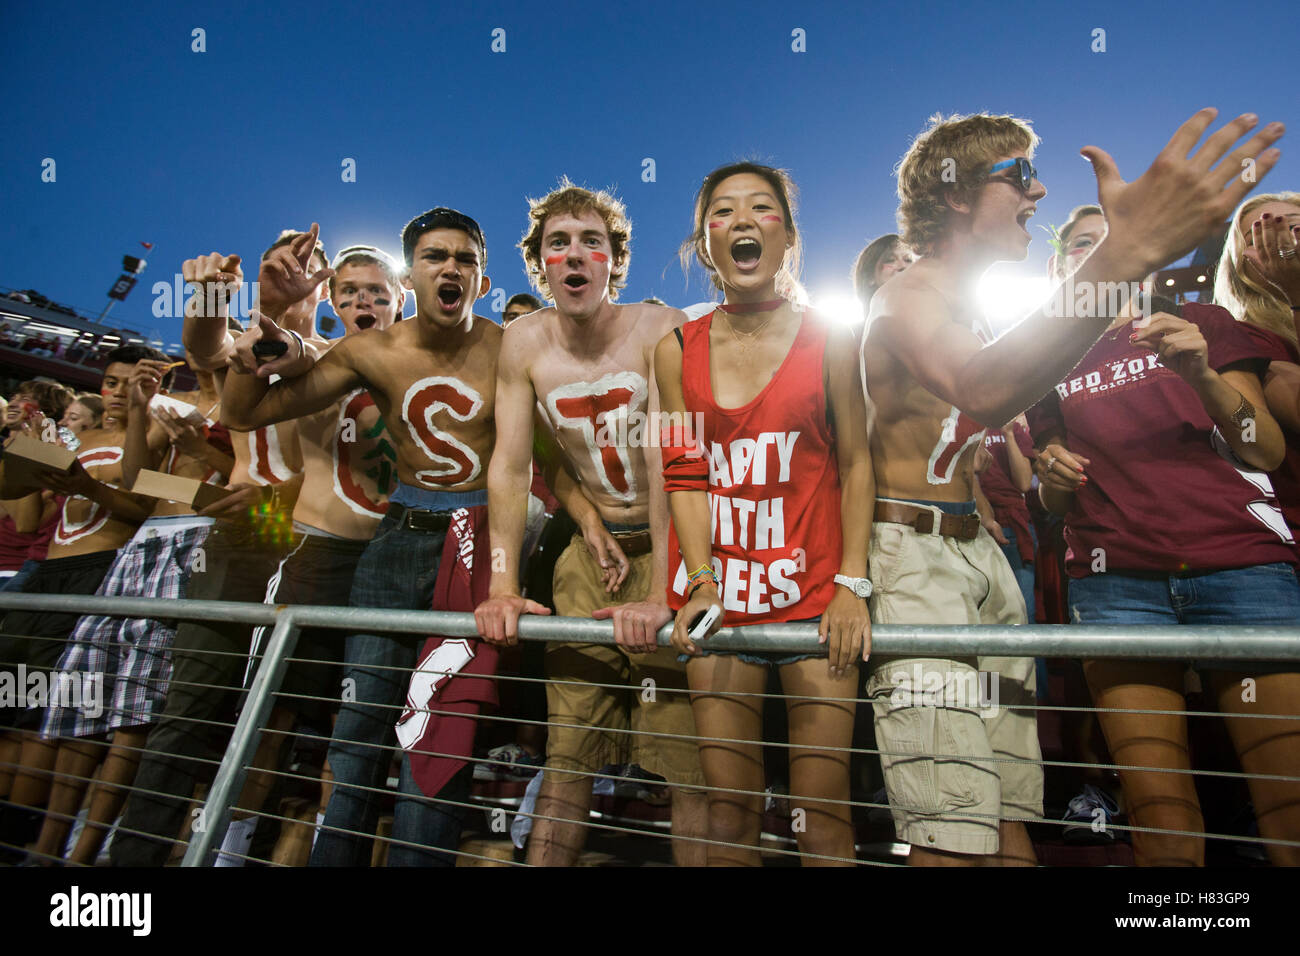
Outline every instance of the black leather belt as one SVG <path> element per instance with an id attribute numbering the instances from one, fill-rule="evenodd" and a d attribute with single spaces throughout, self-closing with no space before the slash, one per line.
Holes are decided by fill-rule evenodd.
<path id="1" fill-rule="evenodd" d="M 444 533 L 449 529 L 452 511 L 440 511 L 436 512 L 425 510 L 409 508 L 403 505 L 390 503 L 390 509 L 403 509 L 398 518 L 402 526 L 411 530 L 426 533 Z"/>

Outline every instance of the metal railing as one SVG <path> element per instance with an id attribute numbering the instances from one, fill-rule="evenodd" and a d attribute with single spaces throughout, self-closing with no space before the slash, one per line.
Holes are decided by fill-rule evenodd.
<path id="1" fill-rule="evenodd" d="M 250 762 L 295 648 L 300 630 L 305 627 L 368 633 L 440 634 L 449 637 L 477 637 L 474 615 L 463 613 L 141 598 L 0 593 L 0 611 L 15 609 L 165 620 L 218 622 L 271 627 L 271 634 L 203 807 L 204 826 L 193 834 L 181 865 L 205 865 L 226 829 L 249 770 Z M 940 657 L 1032 657 L 1211 661 L 1220 662 L 1300 662 L 1300 627 L 1214 626 L 1157 627 L 1041 626 L 873 626 L 872 655 Z M 710 650 L 823 654 L 815 623 L 755 625 L 721 631 L 708 641 Z M 541 616 L 521 617 L 518 632 L 522 640 L 614 645 L 613 622 Z M 1044 766 L 1123 768 L 1065 761 L 1043 761 Z M 1033 705 L 1033 709 L 1094 711 L 1098 708 Z M 659 632 L 659 645 L 670 644 L 671 625 Z M 1208 771 L 1212 775 L 1245 777 L 1249 774 Z M 1116 826 L 1120 830 L 1141 830 L 1145 828 Z"/>

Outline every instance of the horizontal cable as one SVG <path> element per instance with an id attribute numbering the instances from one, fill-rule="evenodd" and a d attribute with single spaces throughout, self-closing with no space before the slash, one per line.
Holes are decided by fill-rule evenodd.
<path id="1" fill-rule="evenodd" d="M 480 810 L 484 809 L 482 803 L 470 803 L 420 795 L 407 794 L 360 784 L 340 784 L 336 777 L 334 784 L 335 788 L 343 786 L 353 790 L 383 795 L 394 793 L 401 799 L 412 799 L 422 802 Z M 581 821 L 530 813 L 523 815 L 529 818 L 638 835 L 647 834 L 646 830 L 618 826 L 590 821 Z M 815 854 L 803 854 L 797 851 L 764 849 L 764 852 L 865 865 L 881 865 L 859 860 Z M 760 848 L 742 844 L 737 844 L 704 838 L 671 834 L 670 839 L 725 847 L 751 850 Z M 392 839 L 340 828 L 328 827 L 331 831 L 383 840 Z M 285 775 L 283 772 L 276 771 L 277 775 Z"/>

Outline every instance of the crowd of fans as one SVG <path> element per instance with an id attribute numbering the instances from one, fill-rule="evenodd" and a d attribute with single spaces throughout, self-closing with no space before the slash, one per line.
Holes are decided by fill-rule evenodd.
<path id="1" fill-rule="evenodd" d="M 99 396 L 38 379 L 17 385 L 3 412 L 8 451 L 45 441 L 77 453 L 68 468 L 5 466 L 0 565 L 6 591 L 475 612 L 479 640 L 303 629 L 221 846 L 220 865 L 242 863 L 281 795 L 295 739 L 324 742 L 311 865 L 369 865 L 391 773 L 397 777 L 388 865 L 454 864 L 476 779 L 528 778 L 529 863 L 571 866 L 584 848 L 595 786 L 605 777 L 670 806 L 677 865 L 755 865 L 770 797 L 785 790 L 804 864 L 853 863 L 856 803 L 886 808 L 913 865 L 1034 865 L 1040 858 L 1025 824 L 1046 821 L 1037 710 L 1056 677 L 1041 660 L 968 654 L 873 654 L 872 624 L 1294 625 L 1300 615 L 1300 362 L 1295 321 L 1300 295 L 1300 193 L 1256 194 L 1231 173 L 1248 157 L 1267 174 L 1281 128 L 1238 117 L 1193 150 L 1214 117 L 1204 110 L 1181 127 L 1146 176 L 1125 184 L 1108 155 L 1090 147 L 1101 203 L 1079 206 L 1054 233 L 1048 274 L 1068 287 L 1139 287 L 1232 214 L 1212 303 L 1095 295 L 1040 310 L 995 340 L 973 302 L 974 284 L 992 262 L 1025 258 L 1028 220 L 1046 192 L 1031 161 L 1038 138 L 1024 120 L 984 114 L 932 121 L 898 166 L 899 232 L 870 241 L 851 269 L 864 320 L 837 326 L 803 305 L 795 185 L 784 171 L 742 161 L 703 178 L 682 255 L 705 269 L 722 301 L 680 311 L 657 300 L 615 305 L 629 269 L 632 224 L 617 198 L 568 183 L 530 203 L 520 252 L 538 293 L 509 297 L 500 325 L 473 315 L 490 286 L 486 238 L 472 217 L 438 206 L 405 224 L 400 259 L 369 245 L 327 256 L 318 229 L 283 232 L 258 260 L 259 303 L 246 327 L 228 313 L 244 274 L 239 254 L 197 255 L 181 268 L 200 291 L 187 307 L 182 341 L 198 387 L 174 393 L 175 362 L 145 345 L 108 350 Z M 162 865 L 192 832 L 192 802 L 211 779 L 270 635 L 230 621 L 137 620 L 17 609 L 0 626 L 0 669 L 51 673 L 49 699 L 4 699 L 0 756 L 0 854 L 35 865 L 94 864 L 115 821 L 114 865 Z M 1190 673 L 1224 717 L 1272 863 L 1295 865 L 1300 822 L 1300 666 L 1159 659 L 1084 660 L 1071 705 L 1095 704 L 1099 740 L 1072 744 L 1071 760 L 1119 768 L 1071 776 L 1065 831 L 1108 842 L 1126 830 L 1137 865 L 1202 865 L 1206 850 L 1183 696 Z M 736 651 L 711 642 L 721 627 L 815 623 L 818 652 Z M 521 615 L 612 620 L 616 644 L 518 642 Z M 315 313 L 327 301 L 345 330 L 338 340 L 319 335 Z M 491 710 L 518 719 L 514 726 L 476 719 Z M 784 713 L 762 703 L 779 686 Z"/>

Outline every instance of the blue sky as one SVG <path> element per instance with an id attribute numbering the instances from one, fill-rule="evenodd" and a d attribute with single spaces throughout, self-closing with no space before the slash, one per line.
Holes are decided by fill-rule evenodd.
<path id="1" fill-rule="evenodd" d="M 1205 104 L 1230 117 L 1248 109 L 1290 125 L 1282 160 L 1263 188 L 1300 188 L 1300 100 L 1294 84 L 1294 13 L 1286 4 L 992 3 L 846 4 L 643 2 L 639 3 L 313 4 L 12 4 L 6 10 L 5 148 L 0 154 L 0 285 L 38 289 L 59 302 L 98 312 L 125 253 L 138 254 L 140 240 L 155 243 L 140 284 L 110 319 L 177 342 L 180 320 L 153 316 L 153 282 L 170 282 L 185 257 L 217 250 L 255 259 L 281 228 L 319 221 L 328 251 L 367 241 L 398 252 L 402 223 L 433 205 L 454 205 L 480 220 L 488 240 L 490 277 L 510 293 L 526 288 L 516 243 L 525 226 L 526 196 L 544 194 L 562 176 L 619 192 L 635 225 L 627 301 L 655 294 L 678 306 L 708 297 L 698 272 L 689 289 L 676 259 L 699 179 L 714 166 L 745 156 L 787 167 L 800 187 L 806 285 L 814 296 L 847 295 L 851 262 L 867 239 L 894 229 L 893 165 L 930 114 L 986 110 L 1030 117 L 1044 141 L 1036 161 L 1049 193 L 1034 223 L 1061 222 L 1071 206 L 1096 198 L 1092 173 L 1077 148 L 1091 142 L 1110 150 L 1128 178 L 1137 178 L 1180 122 Z M 1026 263 L 1001 269 L 1039 276 L 1049 249 L 1036 238 Z M 56 182 L 41 182 L 43 159 L 55 159 Z M 341 181 L 343 159 L 356 162 L 356 182 Z M 206 53 L 192 52 L 194 28 L 205 30 Z M 496 28 L 505 30 L 505 53 L 491 51 Z M 791 50 L 795 29 L 804 30 L 806 53 Z M 1097 28 L 1105 30 L 1105 53 L 1091 51 Z M 644 159 L 654 159 L 655 182 L 642 181 Z"/>

